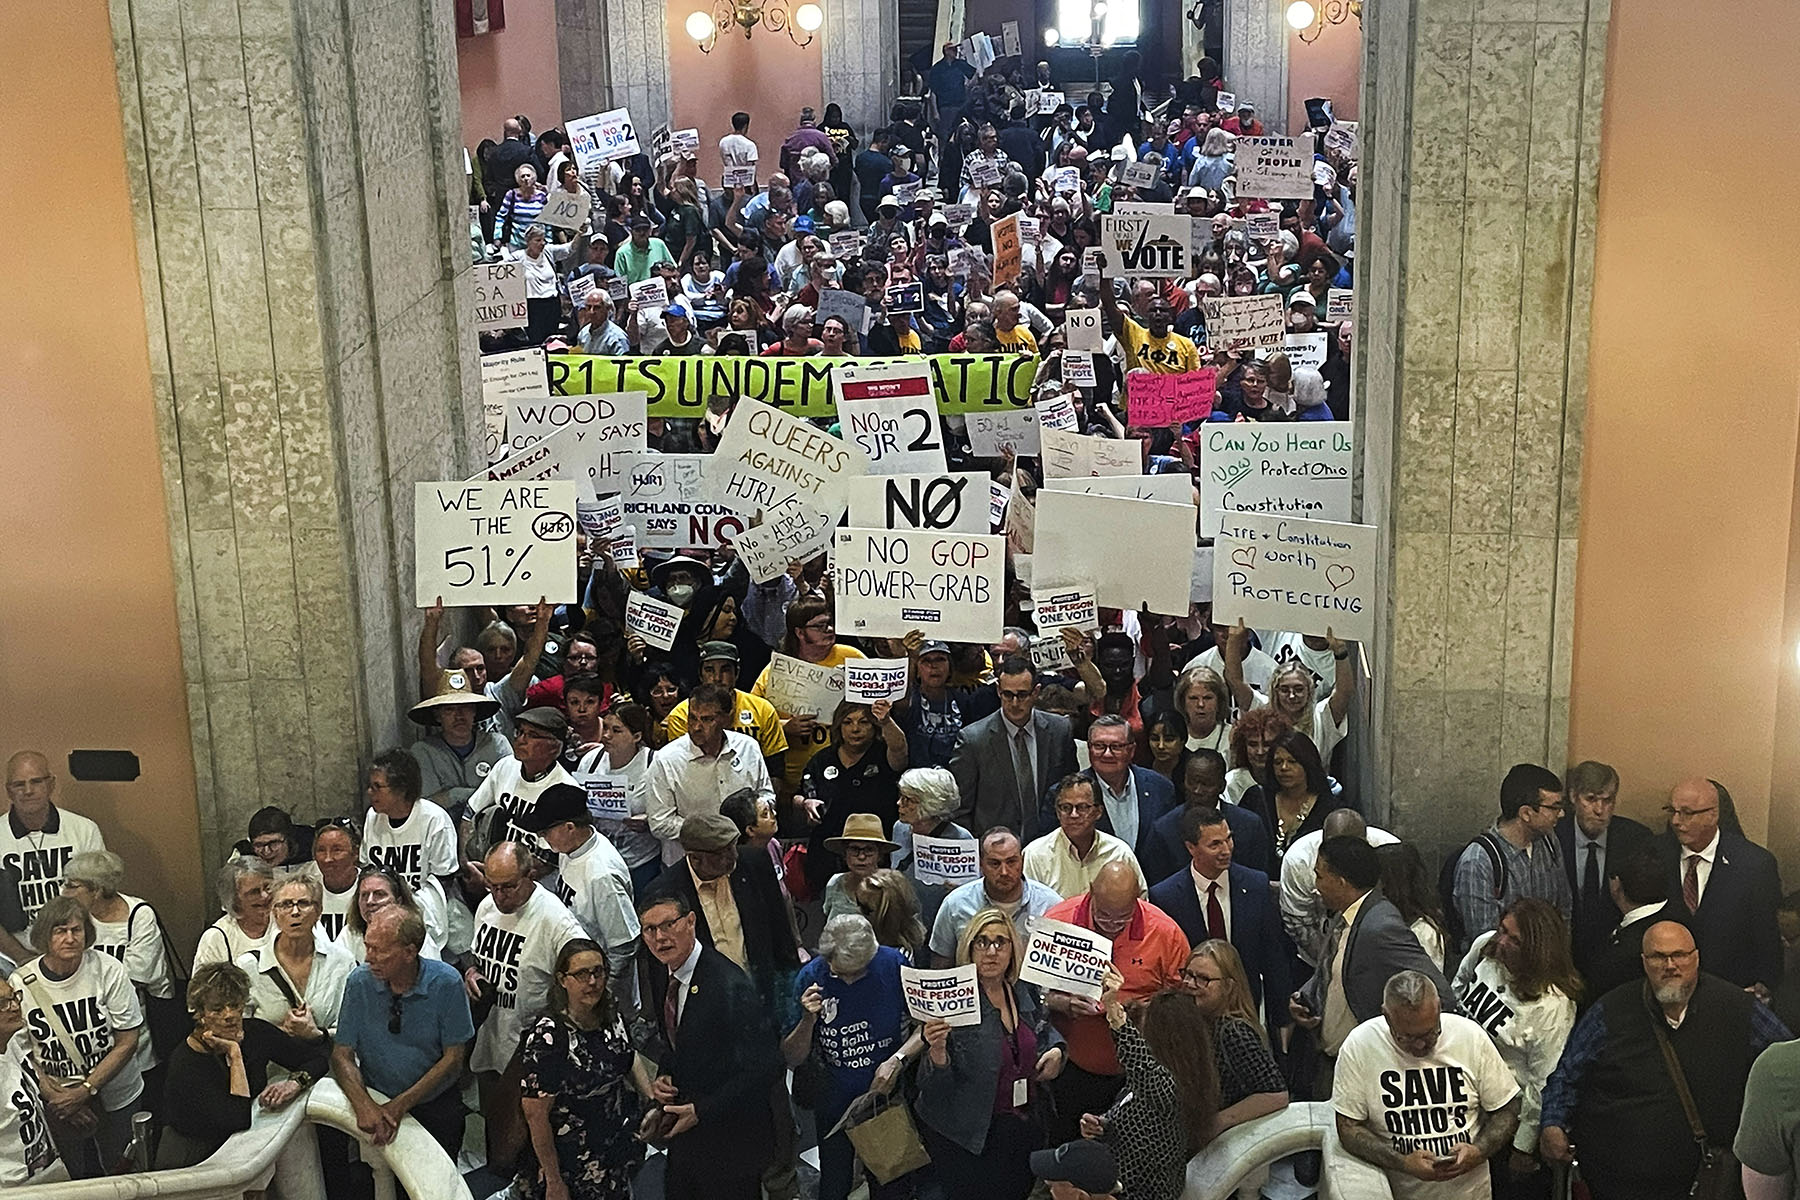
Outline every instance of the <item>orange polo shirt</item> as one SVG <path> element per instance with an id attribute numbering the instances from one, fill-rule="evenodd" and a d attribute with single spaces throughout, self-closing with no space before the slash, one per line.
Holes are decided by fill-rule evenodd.
<path id="1" fill-rule="evenodd" d="M 1124 978 L 1119 1000 L 1124 1004 L 1178 986 L 1189 955 L 1189 942 L 1174 920 L 1142 898 L 1137 903 L 1137 912 L 1113 943 L 1112 962 Z M 1070 1063 L 1099 1076 L 1123 1073 L 1104 1016 L 1080 1017 L 1057 1015 L 1051 1019 L 1066 1039 Z M 1082 894 L 1053 906 L 1044 916 L 1093 931 L 1090 896 Z"/>

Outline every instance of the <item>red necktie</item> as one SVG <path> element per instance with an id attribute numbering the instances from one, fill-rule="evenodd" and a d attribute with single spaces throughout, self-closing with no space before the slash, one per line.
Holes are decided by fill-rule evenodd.
<path id="1" fill-rule="evenodd" d="M 1683 884 L 1683 900 L 1690 914 L 1696 913 L 1700 902 L 1698 872 L 1699 854 L 1693 854 L 1688 857 Z"/>
<path id="2" fill-rule="evenodd" d="M 663 1019 L 666 1037 L 672 1049 L 675 1044 L 679 1013 L 679 998 L 681 982 L 671 969 L 663 1007 Z"/>
<path id="3" fill-rule="evenodd" d="M 1207 917 L 1210 937 L 1219 940 L 1228 940 L 1225 918 L 1217 894 L 1219 884 L 1215 881 L 1208 886 Z"/>

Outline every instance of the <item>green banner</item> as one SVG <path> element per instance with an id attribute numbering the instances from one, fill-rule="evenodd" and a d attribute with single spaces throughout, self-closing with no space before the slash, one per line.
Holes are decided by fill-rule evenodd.
<path id="1" fill-rule="evenodd" d="M 718 356 L 608 357 L 566 354 L 547 357 L 551 394 L 566 395 L 643 391 L 648 394 L 648 417 L 699 417 L 713 396 L 749 397 L 805 418 L 835 416 L 831 371 L 834 363 L 870 364 L 892 360 L 856 358 Z M 1028 408 L 1037 359 L 1027 355 L 1002 354 L 928 355 L 939 411 L 949 415 Z"/>

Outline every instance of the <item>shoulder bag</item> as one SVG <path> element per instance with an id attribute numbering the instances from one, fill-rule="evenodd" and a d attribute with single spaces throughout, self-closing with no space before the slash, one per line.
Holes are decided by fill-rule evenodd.
<path id="1" fill-rule="evenodd" d="M 66 1115 L 59 1113 L 55 1107 L 46 1101 L 43 1106 L 43 1112 L 53 1138 L 65 1159 L 71 1158 L 72 1152 L 95 1135 L 100 1121 L 95 1110 L 96 1099 L 90 1091 L 90 1098 L 81 1107 Z M 79 1071 L 84 1061 L 61 1017 L 38 989 L 36 975 L 21 977 L 22 987 L 37 1008 L 46 1015 L 54 1037 L 68 1061 Z M 67 1086 L 82 1082 L 81 1078 L 69 1079 L 47 1072 L 40 1058 L 37 1064 L 40 1075 L 56 1079 Z"/>
<path id="2" fill-rule="evenodd" d="M 1731 1146 L 1710 1143 L 1681 1065 L 1668 1036 L 1663 1018 L 1646 981 L 1644 992 L 1646 1001 L 1652 1010 L 1652 1027 L 1668 1072 L 1674 1084 L 1700 1155 L 1700 1163 L 1688 1195 L 1696 1200 L 1725 1200 L 1742 1194 L 1735 1189 L 1741 1170 Z"/>

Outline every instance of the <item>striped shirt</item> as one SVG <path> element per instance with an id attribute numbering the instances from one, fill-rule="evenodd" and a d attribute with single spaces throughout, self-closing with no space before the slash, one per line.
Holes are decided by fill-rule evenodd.
<path id="1" fill-rule="evenodd" d="M 510 245 L 521 248 L 525 245 L 526 232 L 539 216 L 547 201 L 548 193 L 542 187 L 535 189 L 534 198 L 524 199 L 516 188 L 509 190 L 504 197 L 497 218 L 497 231 L 505 231 L 509 215 L 512 221 Z"/>
<path id="2" fill-rule="evenodd" d="M 1497 897 L 1493 861 L 1482 845 L 1470 844 L 1459 857 L 1454 874 L 1454 899 L 1464 925 L 1465 936 L 1471 940 L 1497 927 L 1503 911 L 1517 899 L 1531 897 L 1551 903 L 1568 920 L 1572 905 L 1571 889 L 1560 856 L 1560 847 L 1553 833 L 1538 838 L 1525 850 L 1518 849 L 1500 833 L 1497 822 L 1486 831 L 1498 845 L 1504 866 L 1504 886 Z M 1455 952 L 1460 954 L 1466 947 L 1456 947 Z"/>

